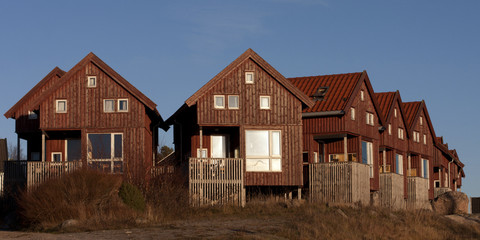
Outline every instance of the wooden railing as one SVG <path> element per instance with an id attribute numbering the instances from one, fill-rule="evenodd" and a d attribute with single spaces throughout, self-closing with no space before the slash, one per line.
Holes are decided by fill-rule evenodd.
<path id="1" fill-rule="evenodd" d="M 190 202 L 192 206 L 212 205 L 220 204 L 221 205 L 230 204 L 240 206 L 244 206 L 245 202 L 244 175 L 244 166 L 243 159 L 233 158 L 189 158 L 189 190 Z"/>
<path id="2" fill-rule="evenodd" d="M 391 165 L 384 165 L 386 166 L 380 165 L 379 168 L 379 173 L 390 173 L 391 171 Z"/>
<path id="3" fill-rule="evenodd" d="M 407 183 L 408 181 L 407 188 L 408 197 L 407 200 L 407 209 L 413 210 L 418 209 L 428 209 L 429 207 L 428 194 L 429 196 L 428 189 L 429 191 L 428 183 L 428 179 L 420 177 L 407 177 Z"/>
<path id="4" fill-rule="evenodd" d="M 380 173 L 380 189 L 379 193 L 380 201 L 381 206 L 388 208 L 395 209 L 405 209 L 404 188 L 404 176 L 394 173 Z"/>
<path id="5" fill-rule="evenodd" d="M 370 169 L 369 165 L 353 162 L 335 162 L 333 163 L 313 163 L 309 165 L 309 193 L 311 201 L 331 202 L 342 203 L 353 203 L 360 202 L 366 205 L 370 202 Z"/>

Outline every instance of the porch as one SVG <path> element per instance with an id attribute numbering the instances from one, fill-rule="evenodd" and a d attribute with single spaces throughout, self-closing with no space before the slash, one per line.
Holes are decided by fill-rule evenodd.
<path id="1" fill-rule="evenodd" d="M 365 205 L 368 205 L 370 201 L 370 165 L 354 162 L 332 162 L 330 163 L 313 163 L 309 164 L 309 191 L 310 201 L 330 202 L 341 203 L 354 203 L 359 202 Z"/>
<path id="2" fill-rule="evenodd" d="M 404 176 L 399 174 L 393 173 L 385 172 L 380 174 L 380 189 L 379 193 L 381 206 L 393 209 L 405 209 L 406 203 L 404 197 Z"/>
<path id="3" fill-rule="evenodd" d="M 407 201 L 407 209 L 411 210 L 422 209 L 429 209 L 430 205 L 428 195 L 428 179 L 422 177 L 412 176 L 407 176 L 407 190 L 408 194 Z"/>

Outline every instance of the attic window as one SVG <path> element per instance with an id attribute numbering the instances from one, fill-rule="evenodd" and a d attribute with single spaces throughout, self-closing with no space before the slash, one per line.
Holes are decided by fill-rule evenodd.
<path id="1" fill-rule="evenodd" d="M 362 90 L 361 89 L 360 96 L 361 101 L 364 101 L 364 91 Z"/>
<path id="2" fill-rule="evenodd" d="M 312 96 L 314 99 L 314 100 L 318 101 L 323 100 L 326 93 L 328 89 L 328 87 L 319 87 L 317 90 Z"/>
<path id="3" fill-rule="evenodd" d="M 96 87 L 96 76 L 89 76 L 87 77 L 88 81 L 87 79 L 88 85 L 87 83 L 88 87 Z"/>
<path id="4" fill-rule="evenodd" d="M 254 72 L 245 72 L 245 82 L 248 84 L 253 84 L 254 82 Z"/>
<path id="5" fill-rule="evenodd" d="M 67 111 L 67 100 L 56 100 L 56 113 L 66 113 Z"/>

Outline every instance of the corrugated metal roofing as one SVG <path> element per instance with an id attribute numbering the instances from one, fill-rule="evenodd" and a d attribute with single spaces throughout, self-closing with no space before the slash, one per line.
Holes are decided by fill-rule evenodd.
<path id="1" fill-rule="evenodd" d="M 405 102 L 403 103 L 403 107 L 405 111 L 405 117 L 407 125 L 409 129 L 411 128 L 414 121 L 419 108 L 421 106 L 421 102 L 419 101 L 417 102 Z"/>
<path id="2" fill-rule="evenodd" d="M 306 77 L 288 78 L 294 85 L 308 96 L 312 97 L 317 92 L 320 87 L 328 87 L 323 99 L 315 102 L 313 107 L 305 109 L 303 112 L 312 112 L 333 111 L 344 110 L 355 88 L 357 83 L 362 76 L 362 72 L 355 73 L 352 73 Z"/>
<path id="3" fill-rule="evenodd" d="M 375 93 L 375 96 L 379 105 L 380 111 L 380 112 L 386 121 L 390 110 L 393 105 L 396 92 L 383 92 L 381 93 Z"/>

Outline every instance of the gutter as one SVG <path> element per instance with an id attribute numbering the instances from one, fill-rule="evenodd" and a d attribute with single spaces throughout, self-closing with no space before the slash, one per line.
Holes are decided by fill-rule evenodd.
<path id="1" fill-rule="evenodd" d="M 336 116 L 343 115 L 346 113 L 342 110 L 338 110 L 336 111 L 332 111 L 316 112 L 302 113 L 302 118 L 315 117 L 332 116 Z"/>

